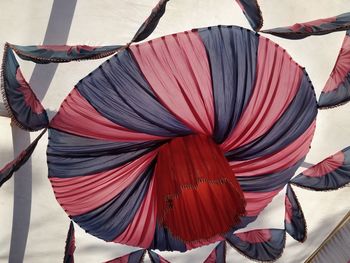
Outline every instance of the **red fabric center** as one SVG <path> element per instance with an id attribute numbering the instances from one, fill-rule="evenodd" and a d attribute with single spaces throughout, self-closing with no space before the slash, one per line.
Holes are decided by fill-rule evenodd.
<path id="1" fill-rule="evenodd" d="M 210 137 L 203 135 L 192 135 L 184 137 L 179 137 L 172 140 L 160 148 L 155 172 L 155 177 L 157 189 L 158 217 L 159 222 L 165 226 L 174 236 L 188 242 L 201 240 L 210 238 L 218 234 L 223 234 L 239 222 L 239 217 L 245 214 L 245 202 L 243 193 L 223 153 Z"/>

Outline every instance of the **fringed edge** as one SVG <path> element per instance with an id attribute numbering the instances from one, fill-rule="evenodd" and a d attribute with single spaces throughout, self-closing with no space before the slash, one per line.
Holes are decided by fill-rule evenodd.
<path id="1" fill-rule="evenodd" d="M 319 110 L 323 110 L 334 109 L 342 106 L 350 102 L 350 98 L 349 100 L 337 103 L 335 105 L 325 106 L 320 106 L 318 102 L 318 108 Z M 322 93 L 324 93 L 323 90 Z"/>
<path id="2" fill-rule="evenodd" d="M 260 32 L 261 28 L 263 27 L 264 21 L 261 9 L 259 4 L 257 0 L 254 0 L 254 4 L 255 4 L 258 11 L 259 11 L 259 15 L 261 18 L 261 20 L 259 24 L 259 27 L 255 29 L 252 29 L 256 32 Z"/>
<path id="3" fill-rule="evenodd" d="M 16 54 L 26 58 L 27 59 L 36 63 L 35 61 L 40 61 L 44 63 L 65 63 L 75 61 L 79 62 L 80 61 L 92 60 L 99 59 L 106 57 L 107 57 L 116 53 L 123 49 L 126 45 L 119 47 L 115 48 L 114 50 L 103 52 L 99 54 L 97 54 L 91 57 L 84 57 L 77 59 L 60 59 L 46 58 L 33 56 L 23 52 L 15 47 L 14 45 L 8 43 L 9 47 L 13 49 Z"/>
<path id="4" fill-rule="evenodd" d="M 0 88 L 4 104 L 5 107 L 9 115 L 9 117 L 13 123 L 17 126 L 22 129 L 30 132 L 42 130 L 45 127 L 37 129 L 33 129 L 25 126 L 20 122 L 19 122 L 14 114 L 9 102 L 8 103 L 8 99 L 6 91 L 7 85 L 6 87 L 5 77 L 7 58 L 7 53 L 9 48 L 13 49 L 12 48 L 11 45 L 7 41 L 4 46 L 3 57 L 1 68 L 0 77 Z M 47 121 L 48 119 L 46 111 L 42 112 L 46 115 Z M 35 94 L 34 95 L 36 98 Z"/>
<path id="5" fill-rule="evenodd" d="M 212 241 L 212 238 L 216 237 L 215 236 L 219 236 L 223 238 L 224 241 L 225 239 L 224 235 L 232 229 L 232 225 L 227 231 L 222 232 L 224 233 L 219 233 L 212 237 L 211 238 L 205 238 L 189 241 L 184 240 L 180 237 L 176 235 L 174 235 L 170 229 L 166 226 L 159 222 L 161 226 L 165 228 L 171 235 L 173 238 L 184 243 L 186 245 L 190 245 L 192 244 L 194 246 L 189 248 L 186 246 L 186 251 L 187 251 L 198 248 L 199 247 L 194 247 L 195 243 L 199 243 L 203 242 L 212 244 L 219 241 Z M 235 223 L 238 224 L 239 222 Z"/>
<path id="6" fill-rule="evenodd" d="M 204 178 L 200 178 L 196 180 L 196 184 L 192 185 L 188 184 L 189 185 L 182 185 L 180 188 L 180 192 L 176 193 L 172 195 L 166 195 L 164 201 L 166 202 L 171 199 L 178 199 L 183 190 L 187 190 L 189 189 L 196 190 L 200 183 L 219 184 L 227 184 L 225 183 L 233 184 L 226 179 L 228 178 L 222 178 L 215 180 L 209 180 Z M 199 242 L 207 242 L 211 241 L 211 238 L 200 239 L 196 240 L 188 241 L 184 240 L 176 235 L 174 235 L 170 229 L 165 225 L 164 224 L 164 218 L 166 214 L 170 211 L 171 207 L 167 206 L 166 206 L 165 210 L 162 216 L 163 217 L 158 217 L 159 223 L 162 226 L 169 232 L 170 232 L 173 237 L 178 240 L 186 244 L 191 244 Z M 228 232 L 236 225 L 240 223 L 240 217 L 245 216 L 245 211 L 243 214 L 239 214 L 239 216 L 233 223 L 229 228 L 221 233 L 218 233 L 217 236 L 221 236 L 224 237 L 224 235 Z M 241 200 L 245 207 L 246 206 L 246 202 L 244 198 L 245 197 L 239 199 Z M 238 185 L 240 184 L 237 181 Z"/>
<path id="7" fill-rule="evenodd" d="M 143 250 L 143 254 L 139 262 L 142 263 L 144 262 L 145 257 L 147 249 L 141 249 Z"/>
<path id="8" fill-rule="evenodd" d="M 253 258 L 247 255 L 243 252 L 237 248 L 227 239 L 226 240 L 227 244 L 228 242 L 232 248 L 233 248 L 240 254 L 246 258 L 251 260 L 255 262 L 272 262 L 278 260 L 283 254 L 286 244 L 286 231 L 284 228 L 284 232 L 283 243 L 283 247 L 281 252 L 279 256 L 272 260 L 267 261 L 263 261 L 258 259 Z M 282 230 L 283 230 L 283 229 L 279 229 Z"/>
<path id="9" fill-rule="evenodd" d="M 305 236 L 302 241 L 301 239 L 300 241 L 295 239 L 297 241 L 301 243 L 303 243 L 307 240 L 308 232 L 307 222 L 306 222 L 304 214 L 302 210 L 302 208 L 296 194 L 295 193 L 293 189 L 291 184 L 289 183 L 288 182 L 287 187 L 289 186 L 295 198 L 295 200 L 303 216 L 304 229 L 305 233 Z M 294 237 L 293 237 L 288 233 L 286 229 L 285 230 L 294 240 Z M 287 194 L 286 192 L 286 196 L 287 198 Z"/>
<path id="10" fill-rule="evenodd" d="M 30 128 L 24 126 L 18 121 L 13 113 L 13 112 L 9 103 L 8 100 L 6 92 L 5 73 L 6 70 L 7 56 L 8 49 L 11 48 L 9 43 L 7 41 L 4 46 L 3 54 L 3 58 L 2 62 L 0 75 L 1 75 L 0 79 L 1 83 L 0 88 L 4 104 L 9 116 L 14 124 L 20 128 L 24 130 L 30 131 L 34 131 L 32 129 L 28 129 Z"/>
<path id="11" fill-rule="evenodd" d="M 326 189 L 317 189 L 310 187 L 301 185 L 295 182 L 291 181 L 289 183 L 293 185 L 303 189 L 310 190 L 318 192 L 328 192 L 337 190 L 347 187 L 350 183 L 347 183 L 343 185 L 336 188 Z"/>
<path id="12" fill-rule="evenodd" d="M 319 33 L 321 34 L 317 34 L 311 33 L 313 34 L 307 34 L 303 32 L 278 32 L 280 33 L 270 32 L 273 30 L 278 28 L 274 28 L 260 31 L 259 32 L 267 34 L 274 35 L 274 36 L 290 40 L 299 40 L 312 36 L 319 36 L 337 32 L 342 31 L 346 31 L 350 29 L 350 25 L 346 25 L 348 26 L 339 26 L 331 30 L 324 30 Z M 304 37 L 296 39 L 292 39 L 283 37 L 285 35 L 301 35 L 301 36 L 305 35 Z M 289 28 L 292 26 L 287 26 L 289 27 L 279 27 L 282 28 Z M 304 22 L 306 23 L 298 23 L 300 24 L 304 24 L 309 22 Z M 311 22 L 313 21 L 308 21 Z"/>

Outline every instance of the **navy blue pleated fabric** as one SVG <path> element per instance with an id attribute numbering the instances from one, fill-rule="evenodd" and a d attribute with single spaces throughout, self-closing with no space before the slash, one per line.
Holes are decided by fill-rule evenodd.
<path id="1" fill-rule="evenodd" d="M 158 249 L 162 251 L 177 251 L 184 252 L 187 250 L 186 245 L 185 243 L 178 239 L 174 238 L 170 232 L 165 228 L 159 224 L 157 223 L 154 236 L 153 241 L 149 248 L 152 249 Z"/>
<path id="2" fill-rule="evenodd" d="M 129 254 L 128 263 L 139 263 L 143 262 L 143 258 L 146 251 L 147 250 L 139 250 L 134 252 L 133 252 Z"/>
<path id="3" fill-rule="evenodd" d="M 250 31 L 242 28 L 234 27 L 237 30 L 232 30 L 232 27 L 223 27 L 219 26 L 200 30 L 198 32 L 203 41 L 207 52 L 211 70 L 215 112 L 215 123 L 213 137 L 217 143 L 222 143 L 234 128 L 238 121 L 250 98 L 254 86 L 257 58 L 257 50 L 259 41 L 259 37 Z"/>
<path id="4" fill-rule="evenodd" d="M 321 162 L 309 168 L 301 173 L 291 180 L 293 184 L 301 187 L 310 189 L 318 191 L 331 190 L 335 190 L 344 186 L 350 183 L 350 147 L 347 147 L 335 154 L 327 158 Z"/>
<path id="5" fill-rule="evenodd" d="M 241 187 L 244 192 L 265 192 L 274 191 L 283 188 L 289 181 L 294 175 L 296 171 L 300 166 L 304 159 L 299 161 L 294 165 L 282 171 L 270 174 L 259 175 L 255 176 L 238 176 L 236 177 Z"/>
<path id="6" fill-rule="evenodd" d="M 79 176 L 88 175 L 115 168 L 134 160 L 143 155 L 155 149 L 164 143 L 164 141 L 127 142 L 113 142 L 93 139 L 85 137 L 73 135 L 69 133 L 62 132 L 54 129 L 49 129 L 49 135 L 50 139 L 47 152 L 47 159 L 49 164 L 49 177 L 69 178 Z"/>
<path id="7" fill-rule="evenodd" d="M 80 92 L 98 112 L 111 121 L 129 129 L 149 134 L 167 137 L 180 136 L 187 135 L 191 133 L 190 129 L 180 122 L 162 106 L 153 93 L 149 85 L 145 80 L 131 55 L 128 51 L 124 51 L 113 57 L 102 65 L 88 76 L 78 83 L 77 88 Z"/>
<path id="8" fill-rule="evenodd" d="M 30 131 L 34 131 L 39 130 L 48 126 L 49 122 L 47 114 L 40 102 L 36 97 L 29 85 L 25 80 L 22 74 L 18 63 L 11 48 L 10 49 L 7 44 L 5 47 L 2 65 L 3 69 L 1 73 L 1 89 L 4 100 L 4 102 L 7 106 L 8 111 L 11 117 L 20 128 Z"/>
<path id="9" fill-rule="evenodd" d="M 72 217 L 73 220 L 89 233 L 106 241 L 112 241 L 124 231 L 133 219 L 148 190 L 149 185 L 154 169 L 154 165 L 150 165 L 146 171 L 128 187 L 118 195 L 111 200 L 100 207 L 84 214 Z"/>
<path id="10" fill-rule="evenodd" d="M 317 114 L 317 105 L 312 85 L 306 73 L 305 74 L 302 79 L 298 92 L 287 109 L 279 119 L 267 133 L 248 144 L 237 148 L 225 154 L 228 160 L 232 161 L 237 160 L 248 160 L 266 155 L 269 155 L 279 151 L 287 146 L 301 136 L 312 123 L 315 119 Z"/>
<path id="11" fill-rule="evenodd" d="M 153 251 L 149 250 L 148 249 L 148 253 L 152 263 L 169 263 L 169 261 L 168 261 L 162 257 L 158 254 Z"/>
<path id="12" fill-rule="evenodd" d="M 279 229 L 265 229 L 263 230 L 255 230 L 237 234 L 232 235 L 226 239 L 228 243 L 246 256 L 254 260 L 261 261 L 273 261 L 280 257 L 283 251 L 285 244 L 285 230 Z"/>

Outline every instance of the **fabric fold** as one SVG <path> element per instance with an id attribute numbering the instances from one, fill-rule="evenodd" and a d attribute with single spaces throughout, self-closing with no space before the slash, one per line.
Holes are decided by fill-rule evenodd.
<path id="1" fill-rule="evenodd" d="M 0 187 L 7 181 L 12 177 L 13 173 L 20 169 L 22 165 L 26 163 L 26 162 L 31 156 L 35 149 L 37 145 L 37 144 L 41 138 L 46 132 L 47 129 L 44 129 L 32 143 L 23 151 L 12 161 L 5 165 L 0 171 Z"/>
<path id="2" fill-rule="evenodd" d="M 263 19 L 261 10 L 257 0 L 236 0 L 236 1 L 242 10 L 250 25 L 254 31 L 260 31 L 263 25 Z"/>
<path id="3" fill-rule="evenodd" d="M 347 147 L 342 150 L 331 156 L 325 159 L 319 163 L 307 169 L 301 173 L 291 180 L 292 184 L 305 188 L 318 191 L 335 190 L 344 186 L 350 182 L 350 147 Z"/>
<path id="4" fill-rule="evenodd" d="M 287 187 L 285 198 L 285 220 L 284 220 L 286 232 L 296 240 L 300 242 L 304 242 L 306 240 L 307 234 L 307 228 L 306 223 L 301 207 L 297 198 L 290 184 L 288 184 Z"/>
<path id="5" fill-rule="evenodd" d="M 331 108 L 347 103 L 350 99 L 350 30 L 348 30 L 345 35 L 343 42 L 333 69 L 320 95 L 318 103 L 320 109 L 324 109 Z"/>
<path id="6" fill-rule="evenodd" d="M 260 31 L 263 33 L 270 34 L 280 37 L 290 39 L 302 39 L 310 36 L 317 35 L 323 35 L 339 31 L 345 31 L 350 29 L 350 12 L 348 12 L 337 16 L 315 20 L 307 22 L 301 23 L 297 23 L 291 26 L 285 27 L 281 27 L 270 29 Z"/>

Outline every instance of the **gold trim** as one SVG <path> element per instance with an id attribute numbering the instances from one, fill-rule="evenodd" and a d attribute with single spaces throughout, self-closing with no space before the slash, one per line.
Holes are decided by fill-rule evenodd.
<path id="1" fill-rule="evenodd" d="M 320 251 L 320 250 L 324 248 L 324 247 L 338 232 L 345 224 L 350 222 L 350 211 L 348 211 L 348 212 L 338 224 L 327 237 L 315 251 L 308 257 L 304 263 L 311 263 L 311 262 L 317 255 Z"/>

